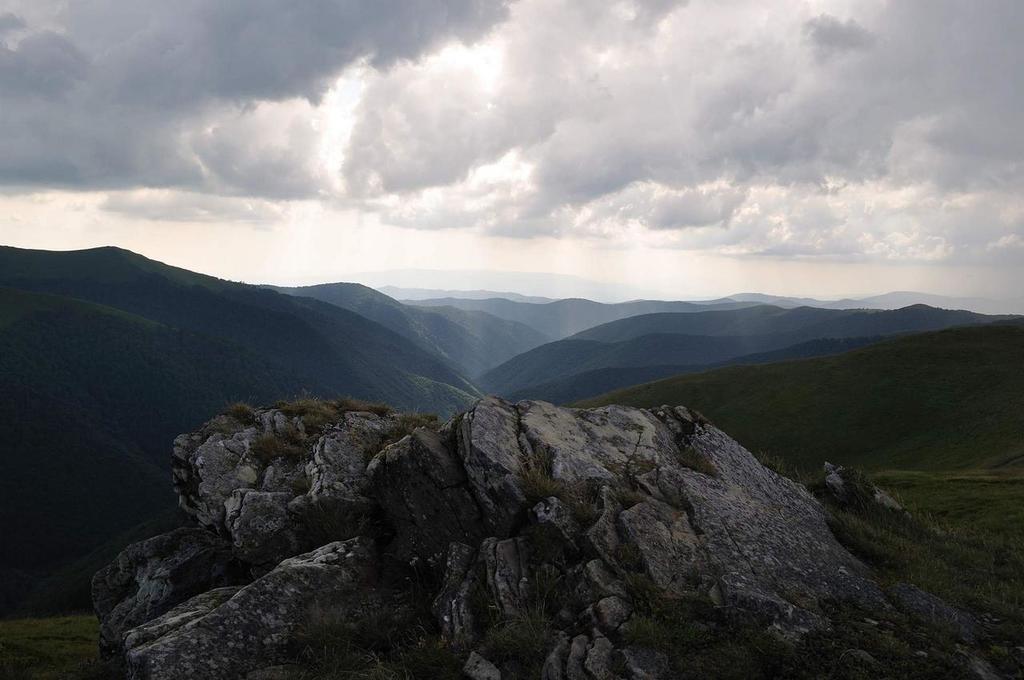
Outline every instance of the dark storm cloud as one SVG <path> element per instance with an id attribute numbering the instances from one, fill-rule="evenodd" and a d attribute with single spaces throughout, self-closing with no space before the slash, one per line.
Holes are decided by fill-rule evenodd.
<path id="1" fill-rule="evenodd" d="M 217 130 L 242 124 L 257 104 L 301 98 L 316 103 L 344 67 L 363 61 L 382 69 L 419 55 L 450 39 L 475 40 L 506 14 L 502 0 L 314 0 L 306 3 L 281 0 L 179 0 L 78 0 L 53 13 L 60 32 L 26 26 L 15 15 L 0 16 L 0 29 L 19 30 L 23 35 L 0 46 L 0 130 L 0 182 L 10 185 L 60 185 L 79 187 L 179 186 L 274 196 L 314 195 L 317 187 L 307 166 L 309 149 L 294 149 L 301 158 L 288 158 L 280 143 L 269 149 L 269 158 L 261 154 L 262 139 L 239 140 Z"/>
<path id="2" fill-rule="evenodd" d="M 851 19 L 843 21 L 833 16 L 823 14 L 807 21 L 804 25 L 804 33 L 812 44 L 819 58 L 826 58 L 836 53 L 867 48 L 875 42 L 875 36 L 855 21 Z"/>

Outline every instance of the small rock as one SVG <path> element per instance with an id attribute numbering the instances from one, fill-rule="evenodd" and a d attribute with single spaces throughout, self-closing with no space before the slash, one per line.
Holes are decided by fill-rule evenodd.
<path id="1" fill-rule="evenodd" d="M 898 608 L 927 622 L 950 630 L 966 643 L 973 643 L 976 639 L 978 625 L 972 616 L 950 605 L 940 598 L 907 583 L 898 583 L 889 589 L 888 593 Z"/>
<path id="2" fill-rule="evenodd" d="M 843 656 L 853 660 L 862 665 L 867 666 L 873 666 L 877 665 L 877 661 L 871 654 L 864 650 L 858 649 L 853 649 L 843 654 Z"/>
<path id="3" fill-rule="evenodd" d="M 598 601 L 592 608 L 597 625 L 604 631 L 610 633 L 615 631 L 628 620 L 632 613 L 632 606 L 622 598 L 615 596 L 611 596 Z"/>
<path id="4" fill-rule="evenodd" d="M 471 680 L 500 680 L 502 676 L 500 671 L 488 660 L 474 651 L 470 655 L 463 668 L 463 674 Z"/>
<path id="5" fill-rule="evenodd" d="M 666 655 L 657 651 L 641 647 L 628 647 L 618 652 L 628 675 L 629 680 L 668 680 L 670 671 L 670 664 Z"/>

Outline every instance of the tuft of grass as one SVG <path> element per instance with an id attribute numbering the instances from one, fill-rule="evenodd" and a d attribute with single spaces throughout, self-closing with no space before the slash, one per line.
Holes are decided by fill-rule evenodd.
<path id="1" fill-rule="evenodd" d="M 93 615 L 30 619 L 0 620 L 0 677 L 5 680 L 30 679 L 48 680 L 64 677 L 82 678 L 93 677 L 111 677 L 103 675 L 86 675 L 90 668 L 100 669 L 101 665 L 97 659 L 98 623 Z"/>
<path id="2" fill-rule="evenodd" d="M 440 423 L 438 417 L 434 414 L 405 413 L 400 415 L 395 419 L 395 423 L 389 429 L 386 434 L 383 442 L 381 448 L 398 441 L 410 434 L 417 429 L 422 427 L 436 432 L 440 427 Z"/>
<path id="3" fill-rule="evenodd" d="M 552 496 L 557 498 L 567 505 L 574 518 L 583 529 L 589 526 L 600 516 L 600 485 L 595 482 L 581 482 L 572 484 L 556 479 L 552 476 L 550 457 L 540 454 L 535 454 L 523 464 L 518 476 L 519 486 L 530 506 Z"/>
<path id="4" fill-rule="evenodd" d="M 944 529 L 919 518 L 870 505 L 846 508 L 830 507 L 830 525 L 834 534 L 849 550 L 870 564 L 885 583 L 907 581 L 946 600 L 952 604 L 968 610 L 995 614 L 1002 622 L 998 634 L 1014 645 L 1024 644 L 1024 541 L 1018 536 L 1003 536 L 964 529 Z"/>
<path id="5" fill-rule="evenodd" d="M 307 453 L 298 436 L 292 437 L 279 437 L 272 434 L 266 434 L 256 438 L 251 447 L 251 452 L 253 456 L 265 464 L 277 458 L 289 458 L 294 459 L 301 458 Z"/>
<path id="6" fill-rule="evenodd" d="M 253 407 L 243 402 L 234 402 L 227 407 L 223 413 L 232 418 L 242 425 L 251 425 L 255 423 L 256 413 Z"/>
<path id="7" fill-rule="evenodd" d="M 675 455 L 676 460 L 683 466 L 709 476 L 718 477 L 718 471 L 710 459 L 700 453 L 692 446 L 677 447 Z"/>
<path id="8" fill-rule="evenodd" d="M 550 617 L 542 605 L 533 605 L 525 609 L 520 615 L 498 623 L 489 629 L 481 645 L 481 653 L 493 663 L 513 670 L 512 676 L 522 678 L 540 678 L 543 664 L 554 638 Z"/>
<path id="9" fill-rule="evenodd" d="M 365 401 L 352 398 L 328 399 L 322 399 L 311 397 L 304 397 L 288 401 L 280 401 L 275 404 L 275 408 L 279 409 L 289 418 L 300 417 L 307 432 L 312 434 L 320 431 L 325 427 L 339 421 L 346 412 L 370 412 L 382 417 L 392 414 L 393 410 L 386 404 Z"/>
<path id="10" fill-rule="evenodd" d="M 307 680 L 355 680 L 458 679 L 461 674 L 462 660 L 451 651 L 432 629 L 433 622 L 425 612 L 414 606 L 399 605 L 379 608 L 353 617 L 352 612 L 338 612 L 317 609 L 311 612 L 301 637 L 302 650 L 298 660 L 304 668 L 302 677 Z"/>

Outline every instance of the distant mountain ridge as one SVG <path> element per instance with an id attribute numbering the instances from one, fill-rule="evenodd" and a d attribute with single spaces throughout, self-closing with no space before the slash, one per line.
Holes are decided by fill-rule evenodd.
<path id="1" fill-rule="evenodd" d="M 569 298 L 541 304 L 525 303 L 499 298 L 479 300 L 452 298 L 442 298 L 417 301 L 418 306 L 429 307 L 448 306 L 466 310 L 483 311 L 495 316 L 528 325 L 550 338 L 561 339 L 597 325 L 637 315 L 659 312 L 673 312 L 684 313 L 755 306 L 755 303 L 725 301 L 714 304 L 674 301 L 641 300 L 618 303 L 602 303 L 580 298 Z"/>
<path id="2" fill-rule="evenodd" d="M 652 367 L 678 366 L 691 367 L 727 363 L 747 355 L 780 352 L 779 358 L 832 353 L 833 348 L 826 344 L 800 346 L 813 340 L 828 339 L 869 338 L 1005 320 L 1012 317 L 979 315 L 969 312 L 944 310 L 918 305 L 898 310 L 832 310 L 808 307 L 788 309 L 761 305 L 753 307 L 681 313 L 657 313 L 629 317 L 591 328 L 566 339 L 543 345 L 510 360 L 481 376 L 479 383 L 485 390 L 499 394 L 533 398 L 550 398 L 552 394 L 582 396 L 579 390 L 591 381 L 580 375 L 603 369 L 642 368 L 635 383 L 652 375 Z M 628 379 L 628 371 L 615 371 L 615 381 Z M 582 377 L 570 390 L 565 385 L 573 382 L 574 376 Z"/>
<path id="3" fill-rule="evenodd" d="M 734 294 L 721 299 L 789 307 L 809 306 L 832 309 L 896 309 L 918 304 L 922 304 L 942 309 L 971 311 L 976 313 L 997 315 L 1004 314 L 1024 314 L 1024 297 L 997 299 L 978 297 L 956 297 L 909 291 L 894 291 L 878 295 L 859 298 L 845 298 L 837 300 L 823 300 L 811 298 L 769 295 L 757 293 L 746 293 Z"/>
<path id="4" fill-rule="evenodd" d="M 452 367 L 472 378 L 516 355 L 549 341 L 551 338 L 524 324 L 500 318 L 482 311 L 465 310 L 452 307 L 424 308 L 402 303 L 383 293 L 357 283 L 332 283 L 290 288 L 270 287 L 278 292 L 317 299 L 357 313 L 389 328 L 449 362 Z"/>
<path id="5" fill-rule="evenodd" d="M 518 302 L 540 304 L 554 302 L 555 298 L 527 295 L 508 291 L 478 290 L 463 290 L 401 287 L 386 285 L 375 288 L 379 291 L 399 301 L 415 303 L 416 301 L 443 298 L 470 299 L 486 299 L 501 298 Z"/>

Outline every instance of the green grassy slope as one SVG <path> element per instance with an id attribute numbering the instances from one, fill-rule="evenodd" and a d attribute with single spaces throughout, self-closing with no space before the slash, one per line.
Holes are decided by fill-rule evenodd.
<path id="1" fill-rule="evenodd" d="M 704 412 L 718 425 L 752 450 L 778 456 L 804 469 L 818 469 L 824 460 L 874 469 L 941 470 L 996 466 L 1024 462 L 1024 325 L 1000 325 L 960 328 L 899 338 L 836 356 L 757 366 L 740 366 L 678 377 L 624 389 L 580 402 L 584 405 L 616 403 L 644 406 L 681 403 Z"/>
<path id="2" fill-rule="evenodd" d="M 109 677 L 102 672 L 97 657 L 99 625 L 95 617 L 90 615 L 81 615 L 53 618 L 0 620 L 0 678 L 43 680 L 54 680 L 67 677 Z M 94 668 L 94 674 L 87 671 Z"/>
<path id="3" fill-rule="evenodd" d="M 539 399 L 559 404 L 569 403 L 625 387 L 682 374 L 706 371 L 715 366 L 671 364 L 667 365 L 607 367 L 585 370 L 527 386 L 504 395 L 511 400 L 530 399 Z M 875 336 L 860 338 L 818 339 L 776 350 L 739 356 L 725 361 L 726 365 L 758 364 L 837 354 L 878 342 L 884 338 Z M 645 347 L 644 337 L 636 341 L 615 344 L 619 345 Z M 633 355 L 633 361 L 649 360 L 650 355 L 641 351 Z M 715 340 L 704 338 L 704 343 L 713 344 Z M 549 372 L 540 374 L 541 378 L 551 376 Z M 568 343 L 579 341 L 561 341 Z"/>
<path id="4" fill-rule="evenodd" d="M 293 288 L 273 287 L 278 292 L 317 299 L 357 313 L 390 329 L 449 362 L 451 366 L 468 376 L 474 377 L 516 355 L 549 341 L 548 337 L 524 324 L 500 318 L 482 311 L 464 310 L 448 306 L 427 308 L 404 304 L 371 288 L 356 283 L 333 283 Z"/>
<path id="5" fill-rule="evenodd" d="M 229 401 L 252 398 L 267 400 L 299 388 L 286 371 L 263 362 L 257 354 L 233 343 L 175 329 L 97 305 L 51 295 L 0 289 L 0 309 L 18 309 L 18 317 L 0 328 L 0 432 L 4 433 L 0 456 L 4 472 L 0 477 L 0 532 L 4 541 L 0 569 L 32 571 L 58 564 L 173 504 L 165 463 L 173 436 L 195 426 Z M 0 586 L 0 605 L 5 597 Z"/>

